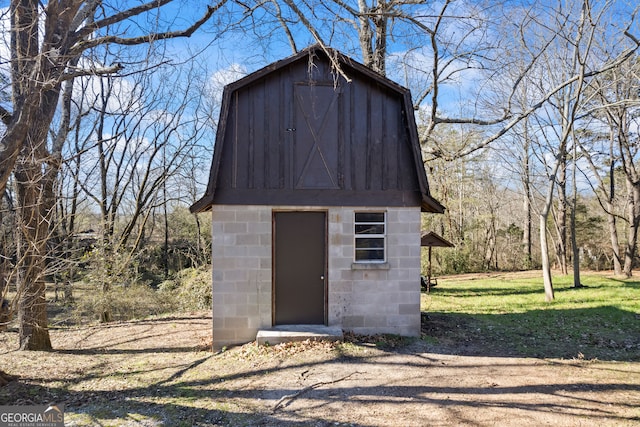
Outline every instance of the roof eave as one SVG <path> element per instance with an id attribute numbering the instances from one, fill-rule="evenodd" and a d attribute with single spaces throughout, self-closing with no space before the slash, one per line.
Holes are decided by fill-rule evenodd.
<path id="1" fill-rule="evenodd" d="M 189 210 L 193 214 L 201 213 L 212 210 L 213 200 L 213 195 L 206 194 L 203 197 L 190 206 Z"/>
<path id="2" fill-rule="evenodd" d="M 427 213 L 436 213 L 443 214 L 446 208 L 439 202 L 435 199 L 429 195 L 424 193 L 422 195 L 421 207 L 421 211 Z"/>

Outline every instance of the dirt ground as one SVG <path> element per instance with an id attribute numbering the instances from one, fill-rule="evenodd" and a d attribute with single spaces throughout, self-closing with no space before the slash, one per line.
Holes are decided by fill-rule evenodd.
<path id="1" fill-rule="evenodd" d="M 16 352 L 17 336 L 14 330 L 0 334 L 0 368 L 21 378 L 0 389 L 0 405 L 64 403 L 66 426 L 146 426 L 281 425 L 422 426 L 623 426 L 640 425 L 640 363 L 588 360 L 568 360 L 478 356 L 481 349 L 458 349 L 424 340 L 363 342 L 352 337 L 344 343 L 302 343 L 265 347 L 248 344 L 215 354 L 208 350 L 211 339 L 211 319 L 203 314 L 196 313 L 178 317 L 51 331 L 55 352 Z"/>

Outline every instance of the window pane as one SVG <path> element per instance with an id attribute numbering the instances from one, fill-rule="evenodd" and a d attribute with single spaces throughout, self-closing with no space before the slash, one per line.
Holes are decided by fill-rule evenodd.
<path id="1" fill-rule="evenodd" d="M 384 248 L 384 238 L 356 238 L 356 249 L 375 249 Z"/>
<path id="2" fill-rule="evenodd" d="M 356 234 L 384 234 L 384 224 L 371 224 L 373 225 L 365 224 L 356 224 L 355 229 Z"/>
<path id="3" fill-rule="evenodd" d="M 355 255 L 356 261 L 384 261 L 384 249 L 376 249 L 374 250 L 357 250 Z"/>
<path id="4" fill-rule="evenodd" d="M 355 213 L 355 222 L 375 222 L 384 223 L 385 219 L 385 212 L 361 212 L 359 213 Z"/>
<path id="5" fill-rule="evenodd" d="M 355 262 L 385 262 L 385 244 L 386 212 L 356 212 L 354 228 L 355 236 Z"/>

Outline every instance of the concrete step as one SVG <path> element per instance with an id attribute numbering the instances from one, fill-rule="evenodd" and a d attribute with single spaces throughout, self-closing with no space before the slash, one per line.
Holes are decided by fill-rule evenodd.
<path id="1" fill-rule="evenodd" d="M 256 338 L 258 345 L 266 345 L 264 344 L 274 345 L 285 342 L 302 341 L 307 339 L 317 341 L 323 340 L 328 341 L 340 341 L 344 338 L 341 327 L 334 327 L 322 325 L 280 325 L 267 329 L 262 329 L 258 331 Z"/>

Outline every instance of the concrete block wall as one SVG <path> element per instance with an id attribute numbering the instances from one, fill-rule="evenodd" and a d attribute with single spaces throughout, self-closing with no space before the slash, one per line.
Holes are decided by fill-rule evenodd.
<path id="1" fill-rule="evenodd" d="M 420 332 L 420 220 L 421 216 L 419 208 L 386 208 L 387 216 L 386 244 L 387 248 L 387 262 L 383 264 L 357 264 L 353 262 L 354 252 L 354 212 L 367 210 L 378 211 L 380 209 L 345 207 L 329 209 L 329 277 L 328 316 L 330 325 L 340 325 L 343 329 L 360 334 L 390 333 L 408 336 L 418 336 Z"/>
<path id="2" fill-rule="evenodd" d="M 328 323 L 359 334 L 391 333 L 416 337 L 420 332 L 420 207 L 375 209 L 363 207 L 234 206 L 226 205 L 215 205 L 212 213 L 213 293 L 213 330 L 214 348 L 253 341 L 259 328 L 272 327 L 272 212 L 280 210 L 320 210 L 328 212 Z M 383 264 L 366 264 L 354 263 L 354 211 L 387 211 L 387 262 Z"/>
<path id="3" fill-rule="evenodd" d="M 254 340 L 258 329 L 271 326 L 272 293 L 271 282 L 271 262 L 272 256 L 271 247 L 272 225 L 271 209 L 263 206 L 237 206 L 215 205 L 212 213 L 213 315 L 213 345 L 215 349 L 227 345 L 246 343 Z"/>

